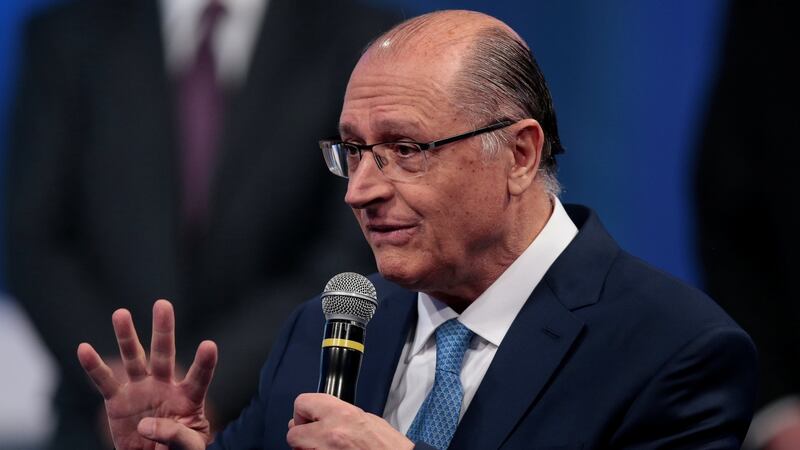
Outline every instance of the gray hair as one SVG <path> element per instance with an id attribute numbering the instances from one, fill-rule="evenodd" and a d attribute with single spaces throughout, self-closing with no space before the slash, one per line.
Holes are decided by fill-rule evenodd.
<path id="1" fill-rule="evenodd" d="M 507 119 L 516 121 L 528 118 L 535 118 L 542 127 L 545 139 L 539 171 L 545 189 L 554 196 L 560 195 L 561 188 L 557 178 L 557 164 L 554 156 L 564 151 L 559 139 L 556 118 L 550 94 L 543 75 L 530 50 L 521 40 L 507 31 L 498 27 L 490 27 L 476 33 L 453 85 L 453 92 L 476 127 L 487 125 L 487 120 L 493 121 Z M 496 154 L 502 146 L 510 143 L 512 136 L 504 129 L 497 132 L 481 135 L 484 150 L 490 157 Z"/>

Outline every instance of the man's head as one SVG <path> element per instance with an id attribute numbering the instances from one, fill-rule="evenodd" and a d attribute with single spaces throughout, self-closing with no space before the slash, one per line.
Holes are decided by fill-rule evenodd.
<path id="1" fill-rule="evenodd" d="M 507 120 L 510 126 L 424 152 L 426 172 L 413 179 L 390 179 L 388 166 L 381 170 L 366 149 L 362 160 L 350 170 L 346 202 L 351 206 L 375 254 L 379 270 L 385 277 L 409 288 L 427 292 L 458 307 L 465 306 L 494 281 L 532 241 L 547 220 L 551 211 L 550 195 L 558 192 L 553 154 L 561 152 L 552 105 L 543 77 L 524 42 L 507 25 L 486 15 L 465 11 L 448 11 L 429 14 L 404 22 L 377 39 L 363 55 L 350 78 L 340 121 L 341 139 L 357 144 L 403 141 L 432 142 Z"/>

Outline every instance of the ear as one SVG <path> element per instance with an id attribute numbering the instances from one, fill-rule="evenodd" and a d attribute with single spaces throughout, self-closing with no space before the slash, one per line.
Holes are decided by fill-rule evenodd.
<path id="1" fill-rule="evenodd" d="M 539 122 L 533 119 L 525 119 L 513 125 L 514 135 L 514 141 L 513 150 L 514 162 L 508 176 L 508 185 L 509 193 L 513 195 L 520 195 L 530 187 L 536 177 L 541 161 L 542 151 L 544 143 L 544 134 Z"/>

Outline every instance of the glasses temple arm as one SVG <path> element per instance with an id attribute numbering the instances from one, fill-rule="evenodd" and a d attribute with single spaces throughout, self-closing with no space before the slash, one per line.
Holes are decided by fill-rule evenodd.
<path id="1" fill-rule="evenodd" d="M 501 129 L 514 123 L 512 120 L 503 120 L 502 121 L 486 127 L 475 130 L 459 135 L 433 142 L 423 146 L 421 146 L 423 150 L 429 150 L 460 140 L 466 139 L 478 135 Z"/>

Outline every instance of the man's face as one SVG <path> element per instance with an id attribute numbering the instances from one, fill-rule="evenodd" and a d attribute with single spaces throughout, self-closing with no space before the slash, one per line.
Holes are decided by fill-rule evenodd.
<path id="1" fill-rule="evenodd" d="M 357 170 L 351 175 L 345 200 L 351 207 L 374 253 L 379 270 L 383 276 L 406 287 L 431 293 L 449 294 L 461 284 L 482 276 L 485 265 L 505 263 L 500 261 L 508 222 L 505 214 L 508 201 L 507 176 L 511 163 L 503 152 L 498 158 L 487 160 L 481 153 L 479 138 L 474 137 L 428 152 L 428 172 L 411 182 L 390 181 L 378 168 L 371 153 L 365 152 Z M 344 141 L 365 144 L 403 140 L 428 142 L 468 131 L 474 127 L 458 110 L 448 91 L 449 82 L 457 68 L 457 58 L 413 56 L 378 58 L 366 56 L 354 71 L 347 89 L 340 124 Z"/>

